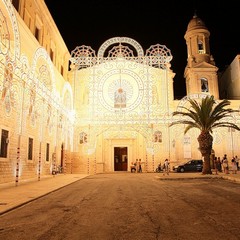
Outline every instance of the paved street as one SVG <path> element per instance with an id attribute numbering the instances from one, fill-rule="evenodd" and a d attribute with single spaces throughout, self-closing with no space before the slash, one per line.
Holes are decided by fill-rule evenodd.
<path id="1" fill-rule="evenodd" d="M 0 239 L 9 240 L 17 239 L 22 240 L 57 240 L 61 239 L 68 240 L 166 240 L 186 240 L 190 239 L 199 240 L 217 239 L 239 240 L 240 212 L 240 184 L 222 179 L 212 177 L 208 178 L 160 178 L 158 173 L 143 173 L 139 174 L 123 173 L 113 173 L 111 174 L 100 174 L 83 178 L 23 206 L 0 216 Z"/>

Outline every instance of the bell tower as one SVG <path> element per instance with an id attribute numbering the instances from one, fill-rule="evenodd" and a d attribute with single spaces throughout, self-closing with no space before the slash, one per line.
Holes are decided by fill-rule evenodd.
<path id="1" fill-rule="evenodd" d="M 188 24 L 187 30 L 184 37 L 186 41 L 187 47 L 187 65 L 185 69 L 184 76 L 186 80 L 186 89 L 187 95 L 191 94 L 200 93 L 208 93 L 216 98 L 214 99 L 219 99 L 218 80 L 217 73 L 218 69 L 215 65 L 214 59 L 210 53 L 210 48 L 209 39 L 210 33 L 202 20 L 195 14 Z"/>

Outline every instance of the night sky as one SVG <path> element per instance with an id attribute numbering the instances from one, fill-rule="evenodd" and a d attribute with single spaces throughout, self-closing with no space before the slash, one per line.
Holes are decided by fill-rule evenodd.
<path id="1" fill-rule="evenodd" d="M 159 44 L 164 45 L 171 50 L 173 57 L 171 64 L 171 68 L 176 75 L 174 78 L 174 89 L 175 97 L 179 98 L 186 94 L 184 74 L 184 70 L 187 63 L 187 52 L 186 43 L 184 37 L 189 22 L 192 18 L 195 12 L 204 21 L 206 26 L 210 32 L 210 49 L 219 71 L 231 63 L 237 54 L 240 54 L 240 40 L 239 27 L 240 19 L 239 14 L 238 0 L 219 1 L 207 0 L 196 1 L 182 0 L 167 0 L 163 1 L 157 0 L 89 0 L 85 1 L 79 0 L 65 0 L 61 1 L 53 0 L 45 0 L 51 14 L 70 52 L 78 46 L 85 45 L 92 47 L 97 52 L 100 46 L 108 39 L 114 37 L 126 37 L 133 38 L 142 46 L 145 52 L 152 45 Z"/>

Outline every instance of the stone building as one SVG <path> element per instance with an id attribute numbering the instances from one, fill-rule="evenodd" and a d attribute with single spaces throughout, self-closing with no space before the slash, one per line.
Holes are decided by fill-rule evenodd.
<path id="1" fill-rule="evenodd" d="M 240 55 L 237 55 L 234 59 L 230 64 L 229 67 L 228 65 L 224 71 L 225 72 L 219 73 L 219 93 L 221 98 L 225 98 L 235 100 L 240 100 Z"/>
<path id="2" fill-rule="evenodd" d="M 183 134 L 184 126 L 174 126 L 169 128 L 172 118 L 171 113 L 187 103 L 186 98 L 200 99 L 211 93 L 219 102 L 218 77 L 218 70 L 210 51 L 209 31 L 204 22 L 195 15 L 188 23 L 185 36 L 188 56 L 184 76 L 186 80 L 187 96 L 180 100 L 174 100 L 173 83 L 175 74 L 171 68 L 172 55 L 167 46 L 159 44 L 153 45 L 144 50 L 140 44 L 133 39 L 126 37 L 116 37 L 106 40 L 100 47 L 97 52 L 89 46 L 77 46 L 70 54 L 43 0 L 36 1 L 26 0 L 0 0 L 1 33 L 0 44 L 0 111 L 1 115 L 0 124 L 0 183 L 13 181 L 17 183 L 23 179 L 36 178 L 40 180 L 43 175 L 49 175 L 60 166 L 64 173 L 85 173 L 92 174 L 104 172 L 129 171 L 131 163 L 141 159 L 143 171 L 148 172 L 154 171 L 158 164 L 168 157 L 173 164 L 188 159 L 201 159 L 197 140 L 198 130 L 191 130 L 187 135 Z M 221 129 L 213 132 L 215 154 L 222 157 L 225 152 L 228 156 L 240 155 L 239 142 L 239 133 Z M 230 108 L 239 109 L 240 100 L 232 100 Z M 239 122 L 239 115 L 234 115 L 229 121 Z"/>

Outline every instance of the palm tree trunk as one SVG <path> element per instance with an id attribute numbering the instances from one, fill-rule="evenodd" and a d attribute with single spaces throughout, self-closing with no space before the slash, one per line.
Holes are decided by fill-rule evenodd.
<path id="1" fill-rule="evenodd" d="M 202 173 L 205 174 L 212 174 L 210 161 L 210 157 L 212 149 L 213 138 L 209 132 L 207 131 L 202 131 L 199 136 L 198 139 L 199 145 L 199 149 L 201 153 L 204 160 L 203 169 Z"/>

